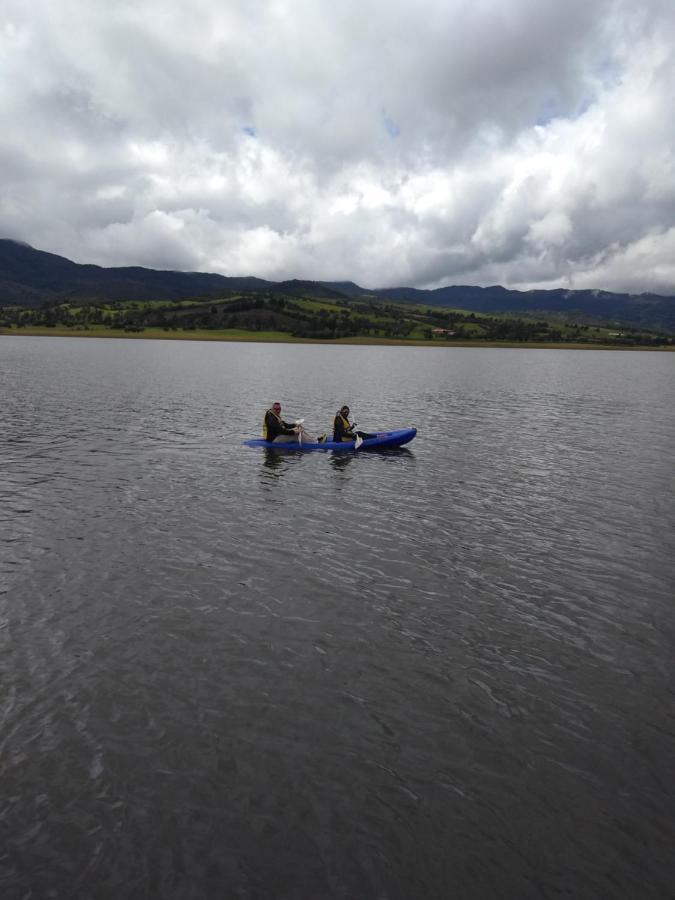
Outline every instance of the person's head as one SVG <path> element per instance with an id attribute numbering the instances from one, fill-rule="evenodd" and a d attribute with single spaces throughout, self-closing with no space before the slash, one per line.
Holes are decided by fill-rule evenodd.
<path id="1" fill-rule="evenodd" d="M 281 406 L 280 402 L 276 401 L 272 404 L 271 410 L 278 416 L 281 412 Z"/>
<path id="2" fill-rule="evenodd" d="M 349 416 L 350 411 L 349 406 L 345 405 L 341 407 L 340 412 L 341 415 L 346 418 Z"/>

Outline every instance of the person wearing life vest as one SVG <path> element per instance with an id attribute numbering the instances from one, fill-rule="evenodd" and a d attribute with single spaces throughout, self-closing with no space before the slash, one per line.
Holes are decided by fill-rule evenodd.
<path id="1" fill-rule="evenodd" d="M 358 435 L 364 440 L 375 437 L 377 435 L 356 430 L 356 423 L 350 424 L 348 419 L 350 411 L 348 406 L 344 404 L 334 417 L 333 430 L 333 442 L 353 442 Z"/>
<path id="2" fill-rule="evenodd" d="M 263 421 L 262 436 L 264 440 L 277 443 L 316 442 L 314 438 L 299 424 L 285 422 L 281 417 L 281 402 L 275 401 L 265 414 Z"/>

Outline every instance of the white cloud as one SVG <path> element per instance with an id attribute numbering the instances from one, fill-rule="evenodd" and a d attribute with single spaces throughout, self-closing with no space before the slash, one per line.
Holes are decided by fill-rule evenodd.
<path id="1" fill-rule="evenodd" d="M 594 288 L 599 283 L 603 283 L 604 289 L 640 293 L 644 290 L 643 275 L 644 271 L 649 271 L 652 289 L 658 293 L 667 294 L 672 293 L 672 287 L 675 283 L 675 226 L 664 230 L 655 230 L 642 238 L 625 246 L 615 245 L 608 247 L 589 260 L 586 268 L 582 268 L 575 274 L 575 288 Z"/>
<path id="2" fill-rule="evenodd" d="M 334 4 L 198 0 L 190 5 L 169 1 L 37 0 L 29 6 L 5 0 L 0 20 L 0 116 L 12 125 L 0 131 L 0 233 L 80 261 L 206 270 L 267 277 L 352 278 L 369 287 L 395 284 L 500 283 L 517 287 L 558 285 L 675 292 L 675 278 L 669 262 L 675 207 L 675 126 L 670 112 L 675 85 L 675 8 L 665 0 L 646 0 L 638 8 L 624 0 L 421 0 L 372 0 L 367 11 L 355 0 Z"/>

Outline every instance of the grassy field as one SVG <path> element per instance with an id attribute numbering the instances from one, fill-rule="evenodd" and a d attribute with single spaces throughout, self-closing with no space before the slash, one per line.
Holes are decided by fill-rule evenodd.
<path id="1" fill-rule="evenodd" d="M 450 349 L 454 347 L 493 348 L 616 350 L 629 350 L 671 352 L 675 350 L 675 345 L 655 347 L 563 342 L 515 342 L 511 341 L 459 340 L 447 341 L 443 340 L 401 339 L 367 336 L 317 340 L 306 338 L 296 338 L 285 332 L 264 331 L 253 332 L 242 329 L 214 330 L 210 329 L 178 330 L 173 331 L 160 328 L 148 328 L 139 332 L 129 332 L 122 329 L 112 329 L 106 326 L 90 325 L 87 330 L 62 326 L 49 327 L 39 326 L 29 326 L 18 329 L 0 328 L 0 335 L 99 338 L 120 338 L 134 340 L 162 340 L 290 343 L 332 345 L 401 346 L 440 347 Z"/>
<path id="2" fill-rule="evenodd" d="M 140 339 L 354 344 L 359 345 L 520 347 L 586 349 L 669 349 L 668 334 L 627 327 L 623 330 L 609 323 L 587 324 L 562 317 L 537 319 L 526 316 L 485 314 L 458 309 L 390 302 L 375 303 L 365 298 L 351 301 L 320 297 L 235 293 L 221 298 L 186 299 L 176 302 L 118 300 L 98 303 L 60 303 L 33 309 L 0 306 L 0 333 Z"/>

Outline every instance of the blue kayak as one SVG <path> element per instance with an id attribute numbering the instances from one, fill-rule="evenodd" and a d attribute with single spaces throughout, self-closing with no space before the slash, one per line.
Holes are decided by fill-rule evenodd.
<path id="1" fill-rule="evenodd" d="M 324 442 L 284 442 L 280 443 L 272 442 L 262 439 L 251 439 L 244 442 L 244 446 L 266 448 L 287 451 L 302 451 L 325 450 L 345 452 L 355 450 L 355 441 L 343 442 L 328 441 Z M 378 450 L 399 447 L 411 441 L 416 436 L 417 428 L 402 429 L 386 432 L 377 433 L 375 437 L 366 439 L 360 445 L 359 450 Z"/>

